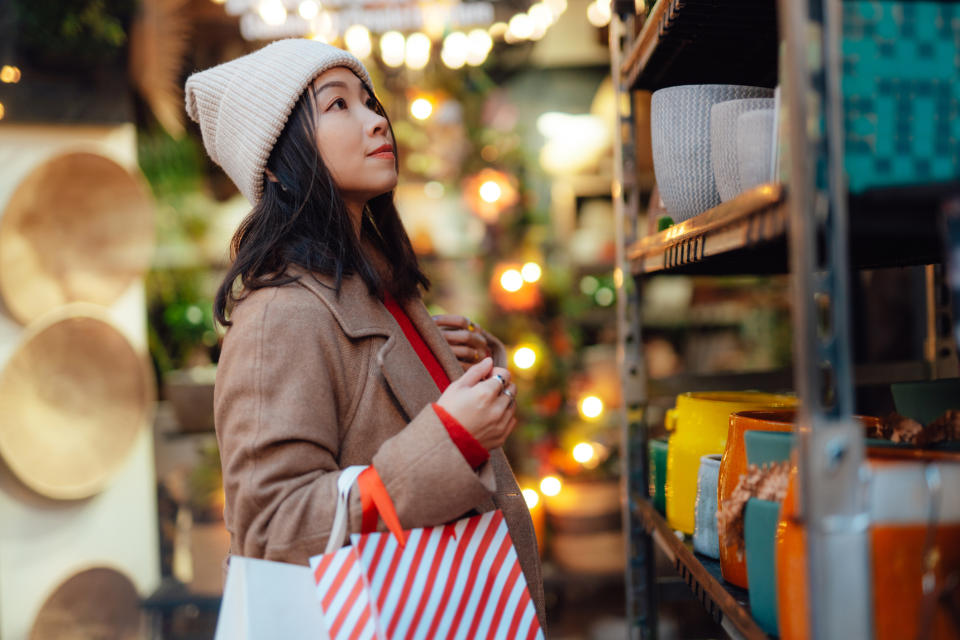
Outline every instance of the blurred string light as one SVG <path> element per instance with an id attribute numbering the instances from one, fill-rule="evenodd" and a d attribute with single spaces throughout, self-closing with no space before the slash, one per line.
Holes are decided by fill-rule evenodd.
<path id="1" fill-rule="evenodd" d="M 497 202 L 502 197 L 502 189 L 498 182 L 493 180 L 489 180 L 482 183 L 479 189 L 479 195 L 483 201 L 492 204 Z"/>
<path id="2" fill-rule="evenodd" d="M 610 0 L 594 0 L 587 8 L 587 17 L 589 22 L 594 26 L 600 28 L 604 27 L 609 24 L 611 17 L 611 11 Z"/>
<path id="3" fill-rule="evenodd" d="M 504 37 L 508 30 L 508 24 L 505 22 L 494 22 L 487 30 L 489 35 L 493 38 L 499 39 Z"/>
<path id="4" fill-rule="evenodd" d="M 540 492 L 549 497 L 557 496 L 562 491 L 562 484 L 559 478 L 555 476 L 546 476 L 541 480 L 540 487 Z"/>
<path id="5" fill-rule="evenodd" d="M 524 281 L 521 272 L 515 269 L 508 269 L 501 275 L 500 284 L 503 289 L 508 292 L 515 292 L 520 290 L 523 286 Z"/>
<path id="6" fill-rule="evenodd" d="M 441 59 L 446 67 L 453 69 L 458 69 L 463 67 L 467 62 L 469 51 L 469 39 L 467 35 L 458 31 L 454 31 L 444 38 L 441 54 Z"/>
<path id="7" fill-rule="evenodd" d="M 308 21 L 316 18 L 320 10 L 320 4 L 315 0 L 303 0 L 298 7 L 298 12 L 301 17 Z"/>
<path id="8" fill-rule="evenodd" d="M 411 115 L 418 120 L 425 120 L 430 117 L 433 111 L 433 104 L 427 99 L 422 97 L 416 99 L 411 103 L 410 108 Z"/>
<path id="9" fill-rule="evenodd" d="M 480 66 L 485 62 L 493 46 L 493 40 L 489 33 L 483 29 L 474 29 L 467 35 L 468 41 L 467 64 L 474 66 Z"/>
<path id="10" fill-rule="evenodd" d="M 380 43 L 380 52 L 383 62 L 388 66 L 396 68 L 403 65 L 405 58 L 405 38 L 402 33 L 395 31 L 388 31 L 381 36 Z"/>
<path id="11" fill-rule="evenodd" d="M 582 416 L 590 420 L 598 418 L 601 416 L 604 410 L 604 406 L 603 402 L 599 397 L 592 395 L 583 398 L 579 405 L 579 410 Z"/>
<path id="12" fill-rule="evenodd" d="M 270 26 L 279 26 L 284 24 L 287 18 L 287 12 L 282 0 L 261 0 L 257 11 L 264 23 Z"/>
<path id="13" fill-rule="evenodd" d="M 405 51 L 405 62 L 407 67 L 411 69 L 417 70 L 425 68 L 430 59 L 431 47 L 431 41 L 425 34 L 417 32 L 407 37 Z"/>
<path id="14" fill-rule="evenodd" d="M 535 489 L 529 488 L 524 488 L 521 493 L 529 510 L 536 507 L 539 502 L 539 495 Z"/>
<path id="15" fill-rule="evenodd" d="M 521 269 L 521 273 L 525 281 L 532 283 L 537 282 L 540 278 L 542 274 L 541 266 L 534 262 L 526 262 Z"/>
<path id="16" fill-rule="evenodd" d="M 592 444 L 585 442 L 581 442 L 574 447 L 572 453 L 574 460 L 581 464 L 585 464 L 591 461 L 595 456 L 595 450 Z"/>
<path id="17" fill-rule="evenodd" d="M 537 353 L 531 346 L 521 346 L 514 351 L 513 362 L 520 370 L 529 370 L 535 365 L 537 358 Z"/>
<path id="18" fill-rule="evenodd" d="M 0 70 L 0 82 L 9 84 L 18 83 L 21 78 L 21 72 L 19 68 L 11 65 L 4 65 Z"/>
<path id="19" fill-rule="evenodd" d="M 365 58 L 369 57 L 372 51 L 372 46 L 371 35 L 368 29 L 362 25 L 356 24 L 349 27 L 344 34 L 344 41 L 349 51 L 359 58 Z"/>
<path id="20" fill-rule="evenodd" d="M 5 113 L 5 108 L 2 102 L 0 102 L 0 120 L 4 119 Z"/>
<path id="21" fill-rule="evenodd" d="M 528 14 L 524 13 L 520 13 L 513 16 L 508 24 L 508 33 L 518 40 L 524 40 L 529 38 L 534 32 L 535 28 L 535 24 Z"/>

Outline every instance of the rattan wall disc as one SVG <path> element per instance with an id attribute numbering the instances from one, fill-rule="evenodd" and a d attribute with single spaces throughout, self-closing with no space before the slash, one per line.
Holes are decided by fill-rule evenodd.
<path id="1" fill-rule="evenodd" d="M 74 574 L 59 586 L 43 604 L 34 623 L 29 636 L 30 640 L 134 640 L 139 637 L 140 625 L 139 599 L 135 587 L 126 576 L 112 569 L 98 567 Z"/>
<path id="2" fill-rule="evenodd" d="M 0 219 L 0 293 L 13 316 L 24 325 L 44 313 L 69 302 L 85 301 L 109 306 L 137 278 L 141 277 L 150 264 L 155 237 L 152 196 L 140 175 L 131 173 L 110 159 L 93 153 L 79 152 L 57 156 L 34 169 L 16 188 Z"/>
<path id="3" fill-rule="evenodd" d="M 153 408 L 155 387 L 150 366 L 95 305 L 74 304 L 43 317 L 29 327 L 24 338 L 0 375 L 0 454 L 17 477 L 35 492 L 56 499 L 81 499 L 98 493 L 123 463 Z"/>

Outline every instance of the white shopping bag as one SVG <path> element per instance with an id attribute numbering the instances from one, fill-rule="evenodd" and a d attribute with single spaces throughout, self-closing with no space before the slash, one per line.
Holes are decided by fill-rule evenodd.
<path id="1" fill-rule="evenodd" d="M 214 640 L 326 640 L 327 636 L 320 609 L 317 604 L 312 570 L 306 566 L 275 562 L 238 556 L 231 557 Z"/>

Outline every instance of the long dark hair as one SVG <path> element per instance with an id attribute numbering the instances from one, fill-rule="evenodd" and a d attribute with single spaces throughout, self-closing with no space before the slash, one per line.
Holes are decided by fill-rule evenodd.
<path id="1" fill-rule="evenodd" d="M 285 275 L 285 269 L 293 263 L 310 271 L 333 276 L 337 293 L 345 276 L 357 274 L 363 279 L 370 294 L 382 299 L 386 291 L 399 301 L 418 295 L 418 284 L 428 289 L 429 281 L 419 268 L 418 261 L 395 206 L 393 190 L 370 199 L 363 213 L 361 234 L 386 260 L 392 270 L 390 280 L 384 280 L 362 248 L 347 208 L 328 169 L 323 162 L 316 144 L 314 112 L 311 91 L 305 91 L 298 101 L 267 162 L 267 166 L 277 180 L 264 179 L 262 197 L 238 228 L 231 241 L 232 263 L 216 294 L 213 315 L 222 326 L 231 326 L 227 316 L 233 306 L 252 291 L 263 287 L 284 285 L 297 280 L 297 276 Z M 386 117 L 392 138 L 392 126 L 380 102 L 374 97 L 377 112 Z M 364 83 L 364 87 L 372 97 L 373 91 Z"/>

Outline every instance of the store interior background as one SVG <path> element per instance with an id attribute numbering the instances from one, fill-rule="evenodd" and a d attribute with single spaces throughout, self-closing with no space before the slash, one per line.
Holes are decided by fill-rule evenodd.
<path id="1" fill-rule="evenodd" d="M 27 347 L 53 371 L 73 371 L 73 377 L 33 381 L 32 403 L 44 406 L 53 438 L 78 415 L 102 416 L 130 440 L 95 490 L 64 497 L 29 484 L 13 460 L 0 465 L 0 638 L 56 637 L 57 624 L 150 626 L 154 637 L 211 637 L 228 539 L 221 517 L 223 498 L 212 418 L 212 391 L 220 334 L 212 319 L 212 296 L 227 266 L 229 238 L 250 207 L 203 151 L 198 129 L 182 113 L 182 87 L 185 76 L 264 45 L 241 35 L 240 18 L 212 0 L 87 0 L 52 4 L 10 0 L 0 13 L 0 236 L 40 239 L 41 256 L 15 281 L 0 276 L 0 367 L 11 364 Z M 494 34 L 484 61 L 452 69 L 441 57 L 442 29 L 424 68 L 387 65 L 374 37 L 373 52 L 364 59 L 394 125 L 402 165 L 396 203 L 433 286 L 425 300 L 432 311 L 466 315 L 502 338 L 519 388 L 519 426 L 506 447 L 538 529 L 552 638 L 623 637 L 625 547 L 620 524 L 620 397 L 615 348 L 614 226 L 611 192 L 615 112 L 603 11 L 585 0 L 557 0 L 536 5 L 555 14 L 540 40 Z M 684 374 L 790 370 L 789 298 L 784 276 L 699 279 L 673 276 L 652 279 L 644 291 L 645 354 L 650 376 L 667 390 L 682 387 Z M 95 315 L 129 342 L 141 359 L 150 389 L 140 397 L 115 398 L 92 382 L 101 370 L 117 370 L 108 353 L 92 353 L 86 368 L 61 363 L 78 355 L 36 342 L 38 328 L 55 316 Z M 923 302 L 864 295 L 857 312 L 887 318 L 855 345 L 859 360 L 906 360 L 922 350 L 921 327 L 899 327 L 896 306 Z M 19 230 L 11 210 L 32 175 L 69 187 L 46 195 L 51 206 L 36 228 Z M 701 608 L 679 603 L 661 612 L 661 636 L 707 637 L 717 632 Z M 884 290 L 883 281 L 923 279 L 915 270 L 863 273 L 857 290 Z M 96 282 L 31 303 L 73 267 Z M 648 129 L 640 126 L 638 182 L 653 187 Z M 530 7 L 497 2 L 497 20 L 507 21 Z M 96 170 L 76 154 L 92 154 L 110 165 Z M 660 425 L 666 404 L 653 404 L 649 422 Z M 89 169 L 83 182 L 70 169 L 71 158 Z M 10 368 L 0 379 L 0 398 L 12 388 Z M 639 113 L 648 113 L 649 93 L 636 94 Z M 78 300 L 96 304 L 96 311 L 68 306 Z M 62 446 L 49 455 L 71 456 Z M 104 613 L 104 598 L 117 605 Z"/>

